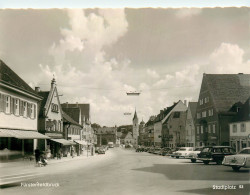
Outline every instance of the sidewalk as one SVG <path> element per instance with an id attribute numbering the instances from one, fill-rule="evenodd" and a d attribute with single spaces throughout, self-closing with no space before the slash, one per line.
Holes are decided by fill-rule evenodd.
<path id="1" fill-rule="evenodd" d="M 43 174 L 43 167 L 40 167 L 36 166 L 35 160 L 29 161 L 31 160 L 25 160 L 21 159 L 19 160 L 14 162 L 10 162 L 0 163 L 0 174 L 1 172 L 0 181 L 0 187 L 4 186 L 2 185 L 7 185 L 12 183 L 19 182 L 24 179 L 28 179 L 37 175 Z M 48 160 L 48 164 L 47 166 L 49 167 L 56 164 L 70 161 L 74 161 L 86 159 L 94 157 L 98 155 L 96 154 L 93 156 L 86 155 L 88 154 L 84 154 L 80 156 L 75 156 L 74 158 L 70 157 L 64 157 L 60 159 L 52 159 Z"/>

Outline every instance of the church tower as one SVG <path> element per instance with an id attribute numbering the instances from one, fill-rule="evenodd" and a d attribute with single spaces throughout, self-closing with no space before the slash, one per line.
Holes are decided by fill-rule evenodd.
<path id="1" fill-rule="evenodd" d="M 136 109 L 134 114 L 133 121 L 133 132 L 134 144 L 137 145 L 138 145 L 139 128 L 138 119 L 136 111 Z"/>

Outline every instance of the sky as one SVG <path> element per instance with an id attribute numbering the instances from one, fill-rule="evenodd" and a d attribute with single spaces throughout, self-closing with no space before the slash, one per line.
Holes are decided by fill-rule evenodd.
<path id="1" fill-rule="evenodd" d="M 156 115 L 163 109 L 180 100 L 197 101 L 203 74 L 227 74 L 250 73 L 249 24 L 249 8 L 245 7 L 238 8 L 234 7 L 224 8 L 141 8 L 137 9 L 129 8 L 118 8 L 110 9 L 106 8 L 82 9 L 4 9 L 0 10 L 0 58 L 25 81 L 33 88 L 38 86 L 43 90 L 49 90 L 51 81 L 54 75 L 56 80 L 61 102 L 77 103 L 89 103 L 91 108 L 91 122 L 107 126 L 131 124 L 135 108 L 140 121 L 147 121 L 151 115 Z M 140 96 L 126 96 L 127 91 L 141 91 Z M 128 112 L 132 115 L 123 115 Z"/>

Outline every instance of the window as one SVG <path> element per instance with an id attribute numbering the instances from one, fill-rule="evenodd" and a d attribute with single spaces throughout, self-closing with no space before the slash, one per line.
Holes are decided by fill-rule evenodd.
<path id="1" fill-rule="evenodd" d="M 209 97 L 206 97 L 205 99 L 205 103 L 208 103 L 209 101 Z"/>
<path id="2" fill-rule="evenodd" d="M 180 112 L 174 112 L 173 118 L 180 118 Z"/>
<path id="3" fill-rule="evenodd" d="M 5 106 L 6 104 L 5 109 L 5 113 L 8 113 L 9 115 L 10 111 L 10 96 L 5 96 Z"/>
<path id="4" fill-rule="evenodd" d="M 245 124 L 243 122 L 241 125 L 241 132 L 245 132 L 246 131 Z"/>
<path id="5" fill-rule="evenodd" d="M 202 113 L 202 117 L 206 117 L 206 111 L 203 111 Z"/>
<path id="6" fill-rule="evenodd" d="M 211 125 L 208 125 L 208 133 L 211 133 Z"/>
<path id="7" fill-rule="evenodd" d="M 210 114 L 210 116 L 213 116 L 213 109 L 211 109 Z"/>
<path id="8" fill-rule="evenodd" d="M 61 121 L 59 119 L 58 124 L 58 131 L 61 131 Z"/>
<path id="9" fill-rule="evenodd" d="M 20 102 L 19 99 L 15 99 L 14 102 L 14 108 L 15 112 L 14 113 L 15 115 L 19 115 L 19 106 L 20 108 L 19 103 Z"/>
<path id="10" fill-rule="evenodd" d="M 201 134 L 203 134 L 203 126 L 201 126 Z"/>
<path id="11" fill-rule="evenodd" d="M 200 113 L 197 113 L 197 119 L 200 119 Z"/>
<path id="12" fill-rule="evenodd" d="M 233 133 L 236 133 L 237 131 L 237 125 L 235 123 L 233 126 Z"/>
<path id="13" fill-rule="evenodd" d="M 23 102 L 23 116 L 26 117 L 27 117 L 27 102 Z"/>
<path id="14" fill-rule="evenodd" d="M 200 105 L 203 105 L 203 99 L 200 99 Z"/>
<path id="15" fill-rule="evenodd" d="M 197 134 L 199 134 L 199 126 L 197 126 Z"/>
<path id="16" fill-rule="evenodd" d="M 215 131 L 216 129 L 215 124 L 213 124 L 213 132 L 215 135 Z"/>

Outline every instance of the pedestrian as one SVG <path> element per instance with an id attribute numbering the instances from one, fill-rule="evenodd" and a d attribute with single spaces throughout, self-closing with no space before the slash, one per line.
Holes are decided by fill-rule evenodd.
<path id="1" fill-rule="evenodd" d="M 61 148 L 60 148 L 57 154 L 57 159 L 61 159 L 62 153 L 62 152 Z"/>
<path id="2" fill-rule="evenodd" d="M 71 149 L 71 155 L 73 159 L 74 156 L 74 148 L 72 144 Z"/>
<path id="3" fill-rule="evenodd" d="M 36 148 L 35 152 L 35 156 L 36 164 L 39 162 L 41 154 L 40 150 L 37 148 Z"/>

